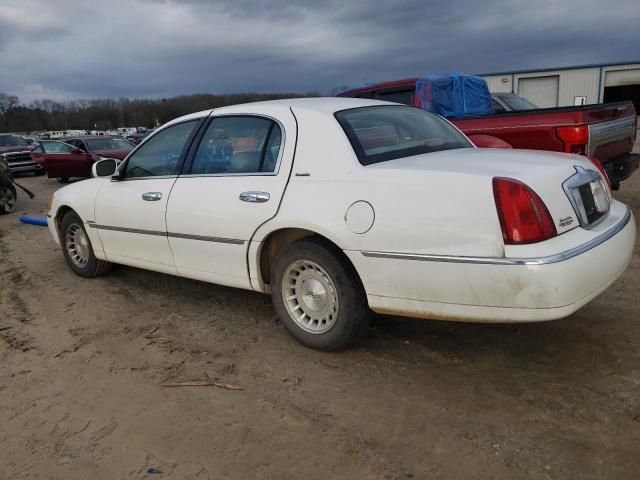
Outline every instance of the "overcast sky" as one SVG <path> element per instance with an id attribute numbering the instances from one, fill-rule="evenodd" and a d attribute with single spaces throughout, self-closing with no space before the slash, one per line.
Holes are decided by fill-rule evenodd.
<path id="1" fill-rule="evenodd" d="M 195 0 L 0 0 L 0 91 L 15 94 L 25 103 L 34 98 L 73 99 L 103 97 L 157 97 L 196 93 L 315 91 L 329 93 L 333 87 L 432 73 L 459 72 L 474 73 L 592 63 L 640 60 L 640 0 L 463 0 L 459 1 L 407 0 L 366 1 L 362 0 L 262 1 L 240 0 L 201 1 Z"/>

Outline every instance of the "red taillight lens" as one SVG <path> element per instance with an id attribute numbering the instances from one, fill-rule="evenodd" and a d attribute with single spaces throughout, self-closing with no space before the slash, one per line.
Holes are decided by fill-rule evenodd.
<path id="1" fill-rule="evenodd" d="M 556 131 L 558 137 L 564 142 L 564 151 L 568 153 L 573 153 L 586 154 L 586 147 L 589 141 L 589 131 L 587 126 L 580 126 L 578 127 L 558 127 Z"/>
<path id="2" fill-rule="evenodd" d="M 496 205 L 505 244 L 527 244 L 542 241 L 557 235 L 557 231 L 547 208 L 538 195 L 525 184 L 514 179 L 497 177 L 493 179 L 493 188 Z"/>

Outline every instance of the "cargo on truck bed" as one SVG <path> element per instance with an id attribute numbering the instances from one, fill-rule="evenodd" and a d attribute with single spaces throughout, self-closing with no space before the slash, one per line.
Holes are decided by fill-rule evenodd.
<path id="1" fill-rule="evenodd" d="M 636 114 L 632 101 L 595 105 L 510 111 L 467 117 L 447 118 L 463 132 L 479 147 L 530 149 L 582 154 L 597 159 L 605 170 L 614 189 L 637 169 L 640 162 L 640 155 L 631 153 L 637 132 Z M 342 92 L 337 96 L 377 99 L 407 104 L 420 108 L 424 105 L 418 93 L 417 86 L 421 79 L 416 77 L 407 79 L 375 84 Z"/>

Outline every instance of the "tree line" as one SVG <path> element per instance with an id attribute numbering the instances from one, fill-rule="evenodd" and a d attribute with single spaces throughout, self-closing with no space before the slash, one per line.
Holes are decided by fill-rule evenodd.
<path id="1" fill-rule="evenodd" d="M 308 92 L 304 94 L 288 93 L 244 93 L 215 95 L 211 94 L 197 94 L 158 99 L 94 99 L 59 102 L 49 99 L 35 99 L 27 105 L 21 104 L 17 96 L 0 92 L 0 132 L 14 132 L 25 133 L 43 131 L 76 129 L 83 130 L 107 130 L 122 127 L 140 127 L 153 128 L 179 116 L 203 110 L 241 103 L 306 96 L 318 96 L 318 92 Z"/>

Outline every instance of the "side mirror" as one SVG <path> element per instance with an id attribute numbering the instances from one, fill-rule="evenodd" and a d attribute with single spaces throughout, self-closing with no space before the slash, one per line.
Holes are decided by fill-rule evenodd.
<path id="1" fill-rule="evenodd" d="M 74 154 L 83 154 L 85 153 L 82 149 L 75 147 L 71 149 L 71 153 Z"/>
<path id="2" fill-rule="evenodd" d="M 109 177 L 114 175 L 121 161 L 114 159 L 103 159 L 96 162 L 92 165 L 92 177 Z"/>

